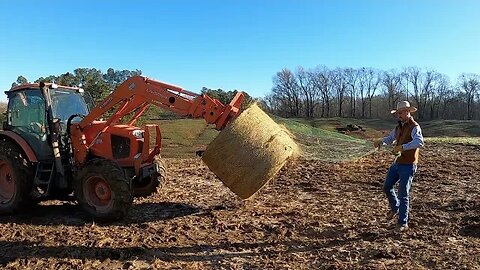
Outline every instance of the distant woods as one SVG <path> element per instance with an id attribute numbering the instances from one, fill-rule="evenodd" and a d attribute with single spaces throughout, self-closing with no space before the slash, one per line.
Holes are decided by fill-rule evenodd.
<path id="1" fill-rule="evenodd" d="M 94 99 L 98 101 L 105 97 L 119 85 L 129 78 L 135 76 L 143 74 L 140 70 L 136 70 L 132 71 L 128 70 L 114 70 L 113 68 L 109 68 L 105 74 L 101 70 L 93 68 L 78 68 L 73 71 L 73 73 L 69 72 L 59 75 L 52 75 L 45 77 L 41 77 L 33 81 L 35 83 L 42 82 L 54 82 L 59 85 L 68 86 L 75 86 L 80 87 L 91 94 Z M 17 82 L 12 83 L 12 87 L 29 83 L 28 79 L 23 76 L 19 76 L 16 81 Z"/>
<path id="2" fill-rule="evenodd" d="M 324 66 L 320 66 L 312 69 L 298 68 L 294 71 L 284 69 L 276 73 L 273 78 L 273 84 L 270 94 L 259 100 L 263 106 L 272 113 L 284 117 L 304 117 L 308 118 L 323 117 L 384 118 L 389 118 L 389 111 L 395 108 L 397 102 L 401 100 L 409 100 L 413 106 L 418 107 L 417 118 L 428 120 L 437 119 L 480 119 L 480 74 L 462 74 L 453 81 L 443 74 L 433 70 L 410 67 L 399 70 L 391 70 L 387 71 L 370 68 L 338 68 L 332 69 Z M 143 74 L 140 70 L 115 70 L 111 67 L 104 74 L 100 69 L 90 68 L 78 68 L 71 72 L 39 78 L 32 82 L 54 82 L 60 85 L 73 86 L 79 86 L 89 92 L 96 101 L 102 100 L 120 84 L 130 77 Z M 208 95 L 219 100 L 224 104 L 228 104 L 236 94 L 237 90 L 228 91 L 203 87 L 199 93 Z M 162 111 L 152 106 L 147 112 L 148 118 L 161 118 L 171 113 Z M 30 83 L 28 79 L 23 76 L 19 76 L 12 86 Z M 254 100 L 247 93 L 244 107 Z"/>
<path id="3" fill-rule="evenodd" d="M 33 81 L 29 81 L 25 76 L 18 76 L 17 80 L 12 83 L 12 87 L 30 83 L 32 82 L 37 83 L 42 81 L 45 82 L 54 82 L 59 85 L 80 87 L 89 92 L 96 102 L 103 100 L 107 96 L 119 85 L 129 78 L 138 75 L 142 75 L 141 70 L 115 70 L 111 67 L 104 74 L 101 70 L 93 68 L 76 68 L 73 72 L 69 72 L 59 75 L 52 75 L 45 77 L 41 77 Z M 204 87 L 201 90 L 201 94 L 206 94 L 213 98 L 220 100 L 224 104 L 229 104 L 237 92 L 237 90 L 227 91 L 220 89 L 215 90 Z M 166 112 L 154 106 L 150 106 L 146 113 L 147 118 L 167 118 L 176 117 L 170 112 Z M 250 103 L 252 99 L 247 93 L 244 105 Z"/>
<path id="4" fill-rule="evenodd" d="M 216 90 L 203 87 L 201 91 L 202 94 L 205 94 L 212 98 L 218 99 L 221 102 L 226 105 L 229 104 L 238 92 L 237 90 L 229 91 L 225 91 L 221 89 Z M 244 92 L 244 96 L 245 96 L 244 100 L 242 104 L 242 109 L 244 109 L 250 105 L 253 101 L 255 101 L 248 93 Z"/>
<path id="5" fill-rule="evenodd" d="M 313 69 L 297 68 L 294 72 L 288 69 L 284 69 L 276 73 L 273 79 L 273 86 L 270 94 L 263 99 L 264 106 L 272 113 L 285 117 L 343 117 L 366 118 L 387 118 L 391 109 L 395 108 L 397 102 L 403 100 L 409 100 L 412 105 L 418 107 L 417 118 L 429 120 L 434 119 L 480 119 L 480 76 L 476 74 L 462 74 L 452 83 L 447 76 L 434 70 L 421 69 L 416 67 L 409 67 L 402 70 L 392 70 L 386 71 L 370 68 L 339 68 L 331 69 L 327 67 L 321 66 Z"/>

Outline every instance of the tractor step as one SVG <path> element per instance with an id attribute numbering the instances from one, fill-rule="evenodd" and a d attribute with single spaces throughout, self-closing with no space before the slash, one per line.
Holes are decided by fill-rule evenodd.
<path id="1" fill-rule="evenodd" d="M 41 162 L 37 163 L 37 168 L 36 173 L 34 179 L 34 185 L 41 188 L 43 190 L 48 191 L 52 182 L 53 177 L 54 173 L 54 163 L 50 163 Z"/>

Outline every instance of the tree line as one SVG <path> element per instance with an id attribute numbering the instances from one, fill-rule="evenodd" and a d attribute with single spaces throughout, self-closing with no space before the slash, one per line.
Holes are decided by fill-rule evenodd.
<path id="1" fill-rule="evenodd" d="M 409 100 L 412 105 L 418 107 L 417 118 L 422 119 L 480 119 L 480 78 L 479 74 L 466 73 L 462 74 L 453 82 L 445 75 L 434 70 L 415 67 L 407 67 L 401 70 L 382 70 L 370 68 L 329 68 L 325 66 L 320 66 L 310 69 L 299 67 L 294 71 L 285 68 L 275 74 L 273 78 L 273 86 L 270 93 L 263 100 L 263 104 L 270 112 L 285 117 L 342 117 L 365 118 L 388 118 L 390 110 L 395 108 L 398 101 Z"/>
<path id="2" fill-rule="evenodd" d="M 421 119 L 480 119 L 480 75 L 469 73 L 462 74 L 453 82 L 445 75 L 434 70 L 415 67 L 408 67 L 401 70 L 390 70 L 386 71 L 372 68 L 329 68 L 325 66 L 320 66 L 310 69 L 298 67 L 294 72 L 288 69 L 282 69 L 273 76 L 273 85 L 270 93 L 263 98 L 257 100 L 252 98 L 247 94 L 243 107 L 247 106 L 253 101 L 259 101 L 264 108 L 274 114 L 284 117 L 304 117 L 308 118 L 323 117 L 384 118 L 388 118 L 390 110 L 395 108 L 397 102 L 401 100 L 409 100 L 413 106 L 418 108 L 417 117 Z M 60 85 L 83 87 L 97 102 L 102 100 L 118 86 L 130 77 L 142 74 L 141 70 L 116 70 L 110 67 L 104 74 L 100 69 L 90 68 L 77 68 L 72 72 L 44 77 L 40 77 L 32 82 L 54 82 Z M 201 92 L 219 100 L 224 104 L 228 104 L 238 90 L 228 91 L 203 87 Z M 151 106 L 147 113 L 147 118 L 162 118 L 171 114 Z M 30 82 L 25 76 L 18 76 L 12 87 Z"/>
<path id="3" fill-rule="evenodd" d="M 226 91 L 222 89 L 211 89 L 206 87 L 202 87 L 201 93 L 204 94 L 208 95 L 209 97 L 214 98 L 218 100 L 225 105 L 230 103 L 235 96 L 238 92 L 238 90 L 228 91 Z M 241 106 L 241 109 L 244 109 L 248 107 L 253 102 L 259 101 L 259 100 L 252 98 L 248 93 L 244 92 L 244 100 Z"/>
<path id="4" fill-rule="evenodd" d="M 116 88 L 119 85 L 129 78 L 135 76 L 142 74 L 141 70 L 116 70 L 110 67 L 104 74 L 101 70 L 94 68 L 76 68 L 73 72 L 69 72 L 59 75 L 50 75 L 46 77 L 41 77 L 33 81 L 35 83 L 43 82 L 47 83 L 51 83 L 53 82 L 59 85 L 68 86 L 75 86 L 83 88 L 85 91 L 89 92 L 95 101 L 100 101 Z M 12 83 L 12 87 L 30 83 L 30 81 L 24 76 L 20 75 L 15 82 Z"/>
<path id="5" fill-rule="evenodd" d="M 37 83 L 41 82 L 50 83 L 54 82 L 59 85 L 68 86 L 74 86 L 81 87 L 91 95 L 95 102 L 100 102 L 128 78 L 142 74 L 142 70 L 116 70 L 110 67 L 104 74 L 100 69 L 92 68 L 77 68 L 72 72 L 68 72 L 58 75 L 50 75 L 46 77 L 41 77 L 34 80 L 33 83 Z M 205 94 L 211 97 L 219 100 L 224 104 L 228 104 L 238 92 L 237 90 L 230 91 L 226 91 L 222 89 L 211 89 L 206 87 L 202 87 L 201 94 Z M 174 118 L 177 116 L 170 112 L 166 111 L 151 105 L 145 114 L 145 118 L 153 119 L 166 118 Z M 21 75 L 12 83 L 12 87 L 31 83 L 25 76 Z M 245 92 L 245 100 L 242 106 L 244 107 L 252 102 L 252 98 Z"/>

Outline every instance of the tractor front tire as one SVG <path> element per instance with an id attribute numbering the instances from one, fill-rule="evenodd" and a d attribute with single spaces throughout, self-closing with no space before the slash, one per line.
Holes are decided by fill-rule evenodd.
<path id="1" fill-rule="evenodd" d="M 112 160 L 100 159 L 94 159 L 86 163 L 76 174 L 74 180 L 74 190 L 75 196 L 80 206 L 90 215 L 96 220 L 101 221 L 108 221 L 119 220 L 126 216 L 133 202 L 131 179 L 126 176 L 122 168 Z"/>
<path id="2" fill-rule="evenodd" d="M 162 183 L 166 180 L 166 167 L 164 161 L 160 157 L 156 157 L 153 162 L 157 168 L 158 173 L 151 176 L 138 182 L 133 182 L 134 197 L 147 197 L 157 192 L 160 185 Z"/>
<path id="3" fill-rule="evenodd" d="M 4 139 L 0 139 L 0 214 L 13 214 L 18 212 L 27 205 L 29 204 L 30 200 L 29 196 L 32 188 L 33 172 L 26 157 L 23 152 L 17 144 L 11 141 Z"/>

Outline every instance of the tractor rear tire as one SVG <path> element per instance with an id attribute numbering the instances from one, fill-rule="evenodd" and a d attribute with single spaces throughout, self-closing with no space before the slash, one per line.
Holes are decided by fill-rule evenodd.
<path id="1" fill-rule="evenodd" d="M 143 179 L 139 182 L 134 182 L 133 185 L 134 193 L 134 197 L 147 197 L 157 192 L 159 187 L 166 179 L 166 168 L 163 158 L 162 160 L 159 156 L 154 159 L 153 163 L 155 164 L 158 169 L 158 173 L 151 176 L 146 179 Z"/>
<path id="2" fill-rule="evenodd" d="M 126 176 L 122 168 L 113 161 L 99 158 L 91 160 L 82 168 L 77 172 L 74 178 L 74 190 L 75 196 L 80 206 L 90 215 L 95 219 L 99 221 L 108 221 L 119 220 L 126 216 L 133 202 L 131 179 Z"/>
<path id="3" fill-rule="evenodd" d="M 31 200 L 29 196 L 32 188 L 33 172 L 26 157 L 20 147 L 14 142 L 4 139 L 0 139 L 0 214 L 13 214 L 19 212 L 27 205 L 29 205 Z"/>

